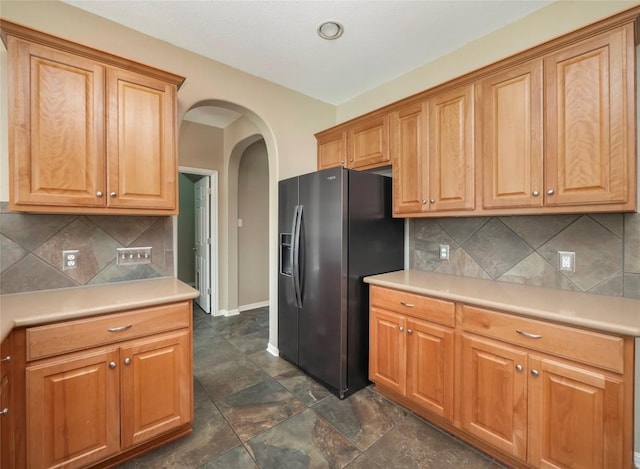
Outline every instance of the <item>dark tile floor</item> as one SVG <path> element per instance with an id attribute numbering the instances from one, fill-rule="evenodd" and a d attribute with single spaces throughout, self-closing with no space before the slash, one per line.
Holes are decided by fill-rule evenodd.
<path id="1" fill-rule="evenodd" d="M 253 310 L 231 318 L 209 316 L 196 307 L 194 313 L 194 421 L 192 434 L 127 463 L 124 468 L 276 469 L 287 468 L 408 469 L 417 468 L 494 469 L 502 466 L 379 395 L 372 387 L 366 388 L 341 401 L 289 363 L 266 352 L 268 336 L 268 309 Z"/>

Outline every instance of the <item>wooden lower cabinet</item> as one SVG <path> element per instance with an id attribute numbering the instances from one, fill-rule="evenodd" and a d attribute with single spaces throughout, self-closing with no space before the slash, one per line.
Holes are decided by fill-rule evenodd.
<path id="1" fill-rule="evenodd" d="M 27 413 L 27 465 L 34 468 L 65 467 L 86 467 L 190 422 L 192 418 L 192 378 L 190 329 L 135 340 L 93 350 L 69 354 L 30 363 L 26 369 Z"/>
<path id="2" fill-rule="evenodd" d="M 370 363 L 369 376 L 379 391 L 441 427 L 515 468 L 537 468 L 628 469 L 632 468 L 633 414 L 634 338 L 620 336 L 537 320 L 483 308 L 372 285 L 370 315 Z"/>
<path id="3" fill-rule="evenodd" d="M 525 371 L 527 354 L 509 345 L 465 335 L 462 339 L 462 365 L 460 394 L 462 403 L 461 410 L 462 428 L 477 437 L 510 454 L 522 459 L 526 459 L 527 449 L 527 377 Z"/>
<path id="4" fill-rule="evenodd" d="M 369 376 L 372 381 L 447 419 L 453 419 L 453 351 L 454 335 L 452 329 L 400 314 L 378 309 L 372 309 L 370 321 L 370 367 Z"/>
<path id="5" fill-rule="evenodd" d="M 11 346 L 10 337 L 6 337 L 0 345 L 0 467 L 8 469 L 15 467 L 13 463 L 14 450 L 13 423 L 14 408 L 11 404 L 12 384 L 13 377 L 11 372 L 12 368 Z"/>

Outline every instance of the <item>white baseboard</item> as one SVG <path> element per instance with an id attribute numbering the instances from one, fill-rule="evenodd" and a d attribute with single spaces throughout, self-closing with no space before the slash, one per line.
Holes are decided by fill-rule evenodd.
<path id="1" fill-rule="evenodd" d="M 241 313 L 245 311 L 261 308 L 270 306 L 269 305 L 269 301 L 267 300 L 250 304 L 244 305 L 238 307 L 239 312 Z"/>
<path id="2" fill-rule="evenodd" d="M 270 343 L 269 342 L 266 351 L 277 357 L 279 356 L 279 352 L 278 348 L 274 346 Z"/>
<path id="3" fill-rule="evenodd" d="M 219 309 L 216 315 L 214 316 L 223 316 L 228 317 L 233 316 L 241 314 L 240 313 L 238 309 L 228 310 L 223 309 Z"/>
<path id="4" fill-rule="evenodd" d="M 635 452 L 634 455 L 634 465 L 636 469 L 640 469 L 640 452 Z"/>

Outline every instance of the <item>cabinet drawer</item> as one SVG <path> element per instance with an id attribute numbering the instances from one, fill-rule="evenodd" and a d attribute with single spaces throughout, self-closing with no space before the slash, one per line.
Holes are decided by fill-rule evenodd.
<path id="1" fill-rule="evenodd" d="M 498 339 L 532 349 L 572 359 L 584 363 L 622 373 L 624 364 L 623 351 L 624 340 L 622 338 L 574 328 L 501 313 L 471 306 L 463 305 L 463 330 Z"/>
<path id="2" fill-rule="evenodd" d="M 370 292 L 371 305 L 381 308 L 401 313 L 448 326 L 454 327 L 455 323 L 455 306 L 453 302 L 442 300 L 396 290 L 388 289 L 372 285 Z"/>
<path id="3" fill-rule="evenodd" d="M 28 361 L 84 349 L 186 327 L 190 326 L 191 316 L 190 302 L 183 302 L 144 308 L 127 312 L 118 313 L 30 328 L 26 330 L 27 350 L 27 357 Z"/>

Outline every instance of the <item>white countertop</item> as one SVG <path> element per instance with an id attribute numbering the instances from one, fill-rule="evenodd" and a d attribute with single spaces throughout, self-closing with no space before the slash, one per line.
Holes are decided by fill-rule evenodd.
<path id="1" fill-rule="evenodd" d="M 414 270 L 406 270 L 365 277 L 364 281 L 371 284 L 500 310 L 507 312 L 609 332 L 630 336 L 640 336 L 640 300 L 620 297 L 604 296 L 480 279 L 433 273 Z"/>
<path id="2" fill-rule="evenodd" d="M 0 340 L 4 339 L 14 327 L 27 326 L 100 314 L 121 311 L 196 298 L 200 293 L 188 285 L 174 278 L 158 278 L 154 279 L 141 280 L 31 292 L 4 295 L 0 295 Z"/>

